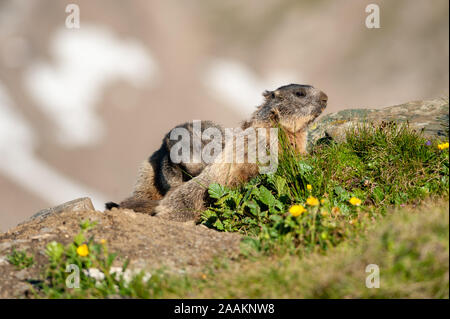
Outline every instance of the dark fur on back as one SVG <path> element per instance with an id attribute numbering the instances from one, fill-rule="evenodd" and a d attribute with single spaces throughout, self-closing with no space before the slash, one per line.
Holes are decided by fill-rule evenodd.
<path id="1" fill-rule="evenodd" d="M 107 210 L 111 210 L 113 208 L 119 208 L 120 206 L 119 204 L 112 202 L 107 202 L 106 204 L 105 202 L 105 207 Z"/>

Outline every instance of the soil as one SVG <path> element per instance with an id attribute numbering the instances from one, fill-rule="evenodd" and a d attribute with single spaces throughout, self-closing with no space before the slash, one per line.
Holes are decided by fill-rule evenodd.
<path id="1" fill-rule="evenodd" d="M 114 209 L 103 212 L 91 210 L 83 211 L 61 211 L 56 210 L 51 214 L 42 214 L 0 235 L 0 298 L 13 298 L 26 296 L 30 286 L 28 282 L 38 279 L 46 262 L 45 249 L 48 242 L 55 241 L 68 244 L 78 232 L 80 221 L 85 220 L 96 221 L 97 225 L 88 232 L 88 236 L 93 235 L 96 240 L 106 239 L 110 251 L 118 253 L 117 266 L 120 266 L 125 259 L 130 259 L 130 269 L 145 270 L 150 270 L 164 267 L 168 272 L 189 273 L 199 272 L 214 262 L 215 258 L 235 259 L 239 254 L 239 245 L 241 237 L 236 234 L 219 232 L 193 223 L 182 223 L 142 214 L 136 213 L 130 210 Z M 17 250 L 25 250 L 34 256 L 35 264 L 31 267 L 20 271 L 6 260 L 14 247 Z"/>

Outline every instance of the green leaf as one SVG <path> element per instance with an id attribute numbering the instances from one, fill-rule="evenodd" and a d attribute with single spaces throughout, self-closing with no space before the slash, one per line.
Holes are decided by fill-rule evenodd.
<path id="1" fill-rule="evenodd" d="M 131 260 L 127 258 L 122 265 L 122 269 L 124 273 L 125 272 L 129 265 L 130 261 Z"/>
<path id="2" fill-rule="evenodd" d="M 283 220 L 283 218 L 279 215 L 271 215 L 269 218 L 276 223 L 282 222 Z"/>
<path id="3" fill-rule="evenodd" d="M 276 176 L 274 181 L 274 185 L 276 190 L 278 194 L 278 196 L 280 196 L 286 193 L 286 188 L 287 184 L 286 179 L 280 176 Z"/>
<path id="4" fill-rule="evenodd" d="M 115 253 L 111 253 L 110 255 L 109 253 L 107 260 L 106 265 L 108 269 L 111 267 L 114 261 L 117 256 L 117 254 Z"/>
<path id="5" fill-rule="evenodd" d="M 261 211 L 259 205 L 258 206 L 255 202 L 251 201 L 253 202 L 249 202 L 245 205 L 248 207 L 249 207 L 251 213 L 255 216 L 259 216 Z"/>
<path id="6" fill-rule="evenodd" d="M 219 184 L 215 183 L 209 186 L 208 192 L 210 197 L 215 199 L 219 199 L 223 197 L 226 193 L 225 187 Z"/>
<path id="7" fill-rule="evenodd" d="M 80 228 L 83 230 L 87 230 L 92 228 L 98 223 L 94 221 L 95 222 L 90 222 L 89 220 L 85 220 L 80 223 Z"/>
<path id="8" fill-rule="evenodd" d="M 374 198 L 376 202 L 381 202 L 384 198 L 385 196 L 382 189 L 378 186 L 374 188 L 372 193 L 373 197 Z"/>
<path id="9" fill-rule="evenodd" d="M 212 225 L 219 230 L 223 231 L 224 230 L 224 226 L 222 222 L 219 219 Z"/>
<path id="10" fill-rule="evenodd" d="M 270 207 L 273 207 L 275 204 L 276 200 L 272 193 L 265 187 L 263 186 L 262 185 L 259 189 L 258 199 L 265 204 Z"/>
<path id="11" fill-rule="evenodd" d="M 55 241 L 53 241 L 48 244 L 47 244 L 45 253 L 47 254 L 47 255 L 52 261 L 57 262 L 61 259 L 62 255 L 64 252 L 64 247 L 62 244 Z"/>
<path id="12" fill-rule="evenodd" d="M 298 162 L 299 173 L 304 175 L 308 173 L 312 172 L 313 168 L 312 166 L 304 162 Z"/>
<path id="13" fill-rule="evenodd" d="M 82 231 L 80 231 L 74 238 L 74 243 L 78 246 L 82 245 L 86 240 L 86 239 Z"/>

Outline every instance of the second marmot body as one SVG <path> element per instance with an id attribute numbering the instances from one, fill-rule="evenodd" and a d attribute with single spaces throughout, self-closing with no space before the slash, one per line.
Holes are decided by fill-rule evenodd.
<path id="1" fill-rule="evenodd" d="M 201 157 L 198 161 L 193 161 L 193 151 L 188 159 L 184 159 L 174 162 L 171 157 L 171 153 L 178 142 L 177 136 L 183 136 L 189 141 L 189 145 L 183 145 L 190 150 L 200 151 L 209 140 L 202 138 L 209 130 L 213 129 L 217 130 L 223 134 L 223 127 L 210 121 L 197 121 L 195 122 L 188 122 L 178 125 L 164 136 L 161 147 L 150 156 L 149 159 L 142 163 L 139 169 L 138 176 L 132 195 L 118 204 L 112 202 L 106 203 L 106 208 L 110 209 L 114 207 L 128 208 L 138 212 L 147 213 L 151 212 L 160 199 L 170 190 L 179 186 L 185 182 L 200 174 L 207 165 Z M 195 138 L 200 144 L 194 142 Z"/>

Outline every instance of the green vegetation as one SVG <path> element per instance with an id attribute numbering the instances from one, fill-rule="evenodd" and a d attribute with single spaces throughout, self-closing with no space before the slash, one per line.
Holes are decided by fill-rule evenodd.
<path id="1" fill-rule="evenodd" d="M 120 273 L 114 272 L 112 267 L 117 255 L 108 252 L 106 241 L 97 242 L 92 238 L 86 239 L 86 232 L 95 225 L 85 222 L 81 223 L 81 231 L 68 246 L 53 241 L 47 247 L 48 264 L 42 281 L 35 293 L 35 297 L 66 298 L 99 298 L 112 296 L 146 298 L 339 298 L 347 297 L 405 298 L 449 298 L 448 261 L 449 239 L 448 209 L 449 163 L 448 143 L 435 140 L 429 141 L 406 126 L 388 123 L 377 127 L 359 126 L 348 132 L 343 142 L 317 145 L 310 155 L 300 157 L 294 153 L 281 132 L 282 148 L 277 172 L 270 175 L 261 175 L 240 187 L 232 189 L 216 184 L 210 186 L 209 193 L 214 202 L 202 215 L 202 223 L 221 231 L 238 232 L 245 235 L 242 260 L 232 263 L 220 262 L 201 273 L 181 276 L 166 273 L 162 270 L 152 271 L 149 279 L 143 271 L 126 279 L 127 262 L 123 263 Z M 380 269 L 380 289 L 368 289 L 365 285 L 365 266 L 376 263 Z M 74 264 L 80 268 L 80 288 L 68 288 L 66 283 L 69 273 L 65 272 L 68 264 Z M 99 279 L 94 278 L 85 271 L 94 268 L 104 275 Z"/>
<path id="2" fill-rule="evenodd" d="M 7 256 L 7 260 L 18 269 L 23 269 L 31 267 L 34 263 L 34 260 L 32 256 L 28 256 L 26 252 L 27 251 L 16 251 L 13 247 L 11 254 Z"/>
<path id="3" fill-rule="evenodd" d="M 173 275 L 159 271 L 152 272 L 151 279 L 144 279 L 144 272 L 133 276 L 130 281 L 110 275 L 111 267 L 107 264 L 102 270 L 105 275 L 105 279 L 97 280 L 82 274 L 80 281 L 80 289 L 65 287 L 66 274 L 62 266 L 53 270 L 50 283 L 35 296 L 49 298 L 92 298 L 109 297 L 156 298 L 449 298 L 448 260 L 449 242 L 449 233 L 448 202 L 440 200 L 438 203 L 430 201 L 416 208 L 406 207 L 393 212 L 379 223 L 368 226 L 364 234 L 353 228 L 353 238 L 337 247 L 330 249 L 325 256 L 318 252 L 301 257 L 294 254 L 280 254 L 252 256 L 237 263 L 219 262 L 202 273 L 193 275 Z M 366 268 L 370 263 L 379 266 L 380 280 L 380 289 L 369 289 L 365 285 L 367 275 Z M 100 258 L 94 248 L 89 254 L 90 261 Z M 71 262 L 86 261 L 86 257 L 74 256 Z"/>
<path id="4" fill-rule="evenodd" d="M 449 298 L 449 254 L 449 228 L 448 201 L 430 202 L 415 208 L 407 207 L 397 210 L 381 221 L 368 227 L 363 235 L 356 231 L 359 236 L 329 250 L 326 255 L 319 253 L 312 253 L 302 257 L 291 255 L 260 256 L 248 259 L 238 264 L 230 264 L 228 268 L 209 272 L 207 280 L 197 279 L 192 281 L 190 288 L 176 293 L 167 293 L 165 297 L 214 298 Z M 369 264 L 378 264 L 380 277 L 380 289 L 368 289 L 365 284 L 367 275 L 366 268 Z"/>
<path id="5" fill-rule="evenodd" d="M 164 288 L 159 279 L 158 270 L 148 281 L 145 277 L 145 273 L 141 272 L 127 278 L 128 261 L 124 262 L 122 266 L 117 269 L 112 267 L 117 255 L 109 252 L 106 241 L 96 242 L 93 237 L 86 239 L 86 232 L 96 225 L 84 220 L 80 225 L 80 231 L 70 244 L 66 246 L 54 241 L 47 245 L 46 252 L 49 261 L 44 274 L 44 279 L 38 286 L 38 290 L 34 290 L 35 297 L 56 298 L 104 298 L 112 296 L 126 296 L 136 298 L 152 298 L 158 296 Z M 88 270 L 95 271 L 96 276 Z M 68 265 L 74 265 L 68 269 Z"/>
<path id="6" fill-rule="evenodd" d="M 282 132 L 280 138 L 282 146 L 277 173 L 270 175 L 261 175 L 239 188 L 231 189 L 215 184 L 209 187 L 209 196 L 216 200 L 213 206 L 203 213 L 203 222 L 210 227 L 225 231 L 237 231 L 249 236 L 248 242 L 254 247 L 265 250 L 287 246 L 291 248 L 298 247 L 301 251 L 324 250 L 336 245 L 353 233 L 353 228 L 363 228 L 368 223 L 384 215 L 390 206 L 418 202 L 429 196 L 448 196 L 449 178 L 449 155 L 447 149 L 440 149 L 438 141 L 428 141 L 418 133 L 403 125 L 388 123 L 377 127 L 362 125 L 348 131 L 344 142 L 316 146 L 310 155 L 299 158 L 288 144 Z"/>

